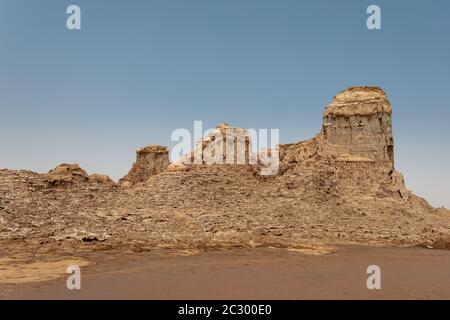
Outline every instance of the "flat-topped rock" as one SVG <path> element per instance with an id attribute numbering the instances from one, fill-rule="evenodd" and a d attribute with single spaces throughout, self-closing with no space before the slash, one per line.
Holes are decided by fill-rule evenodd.
<path id="1" fill-rule="evenodd" d="M 121 180 L 121 188 L 117 188 L 107 176 L 89 175 L 77 165 L 64 164 L 45 174 L 22 171 L 0 170 L 0 245 L 10 251 L 20 239 L 26 240 L 25 246 L 17 249 L 30 248 L 31 240 L 48 250 L 54 245 L 58 248 L 80 247 L 73 239 L 97 245 L 104 241 L 105 248 L 135 248 L 141 250 L 151 248 L 211 248 L 271 246 L 288 247 L 302 246 L 309 241 L 328 243 L 374 243 L 390 245 L 425 245 L 444 248 L 449 244 L 450 212 L 444 208 L 434 209 L 428 203 L 405 188 L 403 176 L 395 170 L 390 106 L 385 94 L 380 88 L 356 87 L 344 91 L 335 97 L 328 108 L 321 130 L 313 139 L 279 146 L 280 168 L 275 176 L 261 176 L 258 164 L 241 165 L 232 161 L 233 165 L 211 164 L 201 158 L 198 164 L 175 163 L 169 166 L 168 151 L 164 146 L 152 145 L 136 150 L 136 161 L 127 176 Z M 209 148 L 223 139 L 231 144 L 239 140 L 250 146 L 250 131 L 221 123 L 210 136 L 206 136 L 195 145 L 194 151 L 215 152 L 220 149 Z M 67 188 L 54 186 L 67 183 L 74 187 Z"/>
<path id="2" fill-rule="evenodd" d="M 168 154 L 169 152 L 168 148 L 166 146 L 156 145 L 148 145 L 148 146 L 141 148 L 139 148 L 135 151 L 139 154 L 150 153 L 157 153 Z"/>
<path id="3" fill-rule="evenodd" d="M 151 176 L 159 173 L 165 170 L 169 164 L 169 151 L 166 146 L 156 145 L 149 145 L 142 148 L 138 148 L 136 151 L 136 161 L 126 176 L 119 180 L 119 184 L 123 186 L 130 186 L 147 181 Z"/>
<path id="4" fill-rule="evenodd" d="M 384 91 L 377 87 L 369 87 L 366 86 L 362 87 L 352 87 L 336 95 L 331 103 L 327 107 L 323 117 L 325 117 L 331 114 L 337 116 L 370 115 L 380 113 L 386 113 L 391 114 L 392 110 L 390 104 Z"/>
<path id="5" fill-rule="evenodd" d="M 321 134 L 323 138 L 323 150 L 329 155 L 336 157 L 340 157 L 345 154 L 351 157 L 360 157 L 370 159 L 379 162 L 384 162 L 393 167 L 394 161 L 394 142 L 392 133 L 391 106 L 384 91 L 377 87 L 352 87 L 334 96 L 333 100 L 327 107 L 323 117 L 323 125 Z"/>

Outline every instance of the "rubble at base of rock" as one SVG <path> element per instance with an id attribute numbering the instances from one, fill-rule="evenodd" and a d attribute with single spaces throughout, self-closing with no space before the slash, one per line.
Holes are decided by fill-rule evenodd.
<path id="1" fill-rule="evenodd" d="M 434 209 L 424 200 L 405 188 L 402 175 L 394 168 L 394 143 L 391 124 L 391 107 L 385 94 L 380 88 L 366 87 L 353 87 L 337 95 L 324 112 L 322 131 L 311 140 L 279 146 L 280 166 L 278 173 L 272 177 L 264 177 L 258 174 L 258 165 L 245 164 L 221 165 L 169 163 L 167 147 L 153 145 L 137 150 L 137 160 L 128 174 L 116 184 L 106 176 L 88 174 L 76 165 L 63 164 L 46 174 L 39 174 L 28 171 L 0 170 L 0 245 L 11 248 L 20 243 L 47 247 L 64 245 L 76 247 L 82 243 L 91 246 L 138 248 L 170 247 L 187 248 L 278 246 L 294 246 L 312 242 L 331 243 L 372 243 L 390 245 L 422 245 L 446 247 L 450 241 L 450 211 L 443 208 Z M 220 125 L 218 131 L 230 126 Z M 249 147 L 251 142 L 246 138 L 246 143 Z"/>

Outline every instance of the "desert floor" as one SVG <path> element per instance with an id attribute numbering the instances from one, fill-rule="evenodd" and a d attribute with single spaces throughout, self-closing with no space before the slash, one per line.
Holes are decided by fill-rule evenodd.
<path id="1" fill-rule="evenodd" d="M 0 299 L 450 299 L 450 251 L 414 247 L 406 248 L 397 248 L 354 246 L 335 246 L 312 249 L 289 250 L 276 248 L 238 249 L 223 251 L 174 251 L 160 250 L 142 253 L 104 252 L 86 253 L 73 257 L 38 259 L 0 258 Z M 71 264 L 81 265 L 81 290 L 68 290 L 66 286 L 66 267 Z M 378 265 L 381 269 L 381 290 L 368 290 L 366 284 L 369 275 L 365 272 L 369 265 Z"/>

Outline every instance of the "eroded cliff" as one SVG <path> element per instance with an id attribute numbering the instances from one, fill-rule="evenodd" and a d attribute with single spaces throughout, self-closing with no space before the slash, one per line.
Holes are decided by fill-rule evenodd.
<path id="1" fill-rule="evenodd" d="M 449 242 L 450 230 L 450 214 L 448 210 L 432 208 L 427 202 L 405 189 L 402 175 L 395 170 L 391 116 L 391 107 L 385 93 L 381 89 L 372 87 L 354 87 L 338 94 L 324 111 L 322 131 L 311 140 L 279 146 L 280 168 L 275 176 L 260 176 L 261 163 L 211 165 L 204 161 L 199 164 L 169 164 L 167 148 L 159 146 L 138 149 L 136 162 L 128 175 L 117 185 L 104 176 L 90 176 L 76 165 L 63 165 L 45 175 L 24 171 L 0 170 L 0 242 L 3 248 L 27 250 L 73 249 L 81 246 L 91 248 L 110 248 L 123 247 L 140 250 L 158 247 L 190 248 L 275 246 L 294 247 L 318 242 L 375 243 L 394 245 L 424 245 L 445 247 Z M 250 144 L 245 129 L 237 130 L 249 149 Z M 212 141 L 206 139 L 199 150 L 205 150 Z M 248 151 L 244 159 L 249 160 L 252 156 Z M 229 125 L 218 126 L 219 132 Z"/>

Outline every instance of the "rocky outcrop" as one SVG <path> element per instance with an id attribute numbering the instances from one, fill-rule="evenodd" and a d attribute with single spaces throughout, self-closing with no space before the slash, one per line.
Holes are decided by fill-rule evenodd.
<path id="1" fill-rule="evenodd" d="M 379 197 L 393 196 L 401 198 L 407 202 L 410 197 L 410 191 L 406 190 L 402 175 L 395 171 L 394 164 L 393 142 L 391 118 L 391 106 L 384 91 L 376 87 L 352 87 L 336 95 L 324 112 L 321 132 L 311 140 L 285 145 L 280 145 L 281 174 L 290 174 L 301 173 L 301 177 L 316 176 L 314 181 L 326 179 L 329 186 L 333 186 L 333 194 L 337 194 L 349 196 L 360 194 L 373 195 Z"/>
<path id="2" fill-rule="evenodd" d="M 134 185 L 140 183 L 147 181 L 151 176 L 159 173 L 165 170 L 169 164 L 169 152 L 167 147 L 158 145 L 150 145 L 143 148 L 138 148 L 136 151 L 136 161 L 129 172 L 126 176 L 119 180 L 119 183 L 124 186 Z"/>
<path id="3" fill-rule="evenodd" d="M 157 247 L 192 248 L 278 246 L 290 247 L 311 242 L 375 243 L 393 245 L 420 245 L 446 247 L 450 234 L 450 215 L 447 209 L 434 209 L 423 199 L 414 195 L 405 188 L 402 175 L 395 170 L 391 121 L 391 108 L 385 93 L 381 89 L 372 87 L 354 87 L 338 94 L 324 111 L 322 131 L 310 140 L 279 146 L 280 168 L 276 176 L 262 177 L 258 171 L 260 163 L 223 165 L 209 163 L 202 157 L 199 164 L 176 163 L 169 166 L 167 147 L 154 146 L 138 149 L 136 163 L 121 183 L 131 188 L 113 188 L 108 178 L 95 175 L 90 176 L 77 165 L 62 165 L 44 175 L 25 171 L 0 170 L 0 247 L 11 247 L 20 239 L 28 249 L 34 242 L 38 248 L 54 245 L 58 249 L 75 238 L 75 248 L 82 242 L 91 245 L 134 247 L 139 250 Z M 245 157 L 251 159 L 251 143 L 248 131 L 223 124 L 215 132 L 234 142 L 239 136 L 249 151 Z M 196 149 L 203 152 L 213 151 L 209 147 L 217 143 L 217 136 L 211 135 L 202 140 Z"/>
<path id="4" fill-rule="evenodd" d="M 51 170 L 46 174 L 44 176 L 44 181 L 51 187 L 62 187 L 75 186 L 78 184 L 93 183 L 98 184 L 115 185 L 115 183 L 112 179 L 105 175 L 95 174 L 90 175 L 85 171 L 77 164 L 66 164 L 64 163 Z"/>
<path id="5" fill-rule="evenodd" d="M 322 131 L 324 146 L 324 151 L 338 159 L 349 161 L 369 161 L 384 162 L 393 167 L 394 162 L 392 129 L 391 120 L 391 107 L 385 93 L 381 89 L 374 87 L 353 87 L 336 95 L 333 100 L 328 106 L 323 117 L 323 127 Z"/>
<path id="6" fill-rule="evenodd" d="M 109 176 L 105 175 L 95 174 L 93 174 L 89 176 L 89 182 L 97 184 L 115 185 L 115 183 Z"/>
<path id="7" fill-rule="evenodd" d="M 394 164 L 393 142 L 391 118 L 391 107 L 385 93 L 378 87 L 352 87 L 336 95 L 324 112 L 321 132 L 311 140 L 297 143 L 280 146 L 280 156 L 285 165 L 292 163 L 299 163 L 312 158 L 319 159 L 328 159 L 336 161 L 371 162 L 383 163 L 388 167 L 393 168 Z"/>
<path id="8" fill-rule="evenodd" d="M 45 180 L 47 181 L 50 186 L 67 186 L 72 185 L 76 183 L 83 183 L 89 181 L 89 175 L 77 164 L 61 164 L 54 169 L 49 171 L 45 176 Z"/>
<path id="9" fill-rule="evenodd" d="M 252 154 L 251 138 L 247 129 L 230 126 L 229 124 L 223 123 L 217 126 L 210 134 L 198 141 L 196 146 L 193 151 L 184 157 L 181 162 L 185 164 L 222 164 L 226 165 L 249 164 Z"/>

